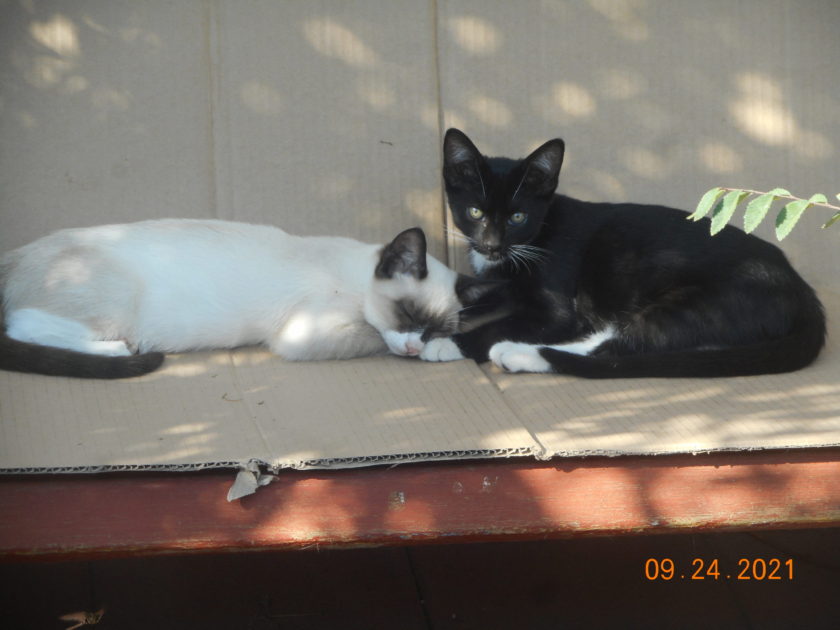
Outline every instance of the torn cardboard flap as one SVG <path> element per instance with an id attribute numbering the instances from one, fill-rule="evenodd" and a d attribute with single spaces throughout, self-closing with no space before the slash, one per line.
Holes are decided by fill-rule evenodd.
<path id="1" fill-rule="evenodd" d="M 227 501 L 230 502 L 255 493 L 259 488 L 267 485 L 276 479 L 274 475 L 261 472 L 260 468 L 258 463 L 252 461 L 241 467 L 227 495 Z"/>

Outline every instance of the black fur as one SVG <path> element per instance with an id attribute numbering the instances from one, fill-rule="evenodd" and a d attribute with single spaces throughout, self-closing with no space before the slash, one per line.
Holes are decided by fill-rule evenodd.
<path id="1" fill-rule="evenodd" d="M 523 160 L 483 157 L 463 133 L 450 128 L 444 140 L 444 180 L 454 222 L 471 241 L 471 247 L 493 264 L 481 275 L 511 280 L 505 297 L 512 315 L 453 338 L 466 356 L 483 361 L 494 343 L 507 340 L 544 345 L 568 342 L 612 324 L 619 333 L 584 357 L 545 348 L 540 353 L 557 371 L 592 378 L 617 377 L 713 377 L 785 372 L 803 368 L 815 359 L 825 342 L 824 311 L 812 288 L 792 268 L 779 248 L 730 226 L 711 238 L 707 221 L 687 222 L 685 212 L 667 207 L 630 204 L 590 203 L 554 194 L 563 157 L 563 140 L 550 140 Z M 481 217 L 471 216 L 469 208 L 479 208 Z M 521 244 L 532 248 L 516 254 Z"/>
<path id="2" fill-rule="evenodd" d="M 114 357 L 101 356 L 18 341 L 0 332 L 0 370 L 4 370 L 31 373 L 53 376 L 61 376 L 85 378 L 114 379 L 138 376 L 156 370 L 164 361 L 164 353 L 154 352 L 128 356 Z"/>
<path id="3" fill-rule="evenodd" d="M 410 275 L 418 279 L 424 279 L 428 273 L 426 259 L 427 246 L 425 235 L 421 228 L 415 227 L 406 230 L 397 235 L 392 242 L 384 246 L 380 256 L 380 260 L 375 270 L 375 277 L 382 279 L 392 278 L 397 273 L 402 273 Z"/>

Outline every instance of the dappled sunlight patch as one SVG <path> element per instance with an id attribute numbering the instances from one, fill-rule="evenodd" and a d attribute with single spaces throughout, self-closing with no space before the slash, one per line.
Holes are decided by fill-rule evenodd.
<path id="1" fill-rule="evenodd" d="M 394 90 L 384 81 L 367 77 L 364 81 L 360 81 L 357 89 L 357 93 L 361 100 L 377 111 L 384 111 L 394 106 L 397 102 L 397 96 Z"/>
<path id="2" fill-rule="evenodd" d="M 212 425 L 206 422 L 193 422 L 195 423 L 190 423 L 172 426 L 162 430 L 161 435 L 188 435 L 202 432 L 208 430 Z"/>
<path id="3" fill-rule="evenodd" d="M 33 87 L 41 89 L 51 88 L 60 84 L 68 73 L 74 70 L 76 66 L 75 61 L 63 58 L 45 55 L 37 55 L 25 58 L 21 56 L 13 55 L 12 64 L 20 70 L 24 80 Z"/>
<path id="4" fill-rule="evenodd" d="M 644 42 L 650 38 L 650 30 L 647 24 L 639 15 L 640 10 L 645 8 L 647 4 L 646 0 L 588 0 L 589 5 L 598 13 L 609 20 L 614 31 L 623 38 L 635 42 Z"/>
<path id="5" fill-rule="evenodd" d="M 752 138 L 769 145 L 782 145 L 791 143 L 796 137 L 797 128 L 795 120 L 791 112 L 780 103 L 776 103 L 747 96 L 742 96 L 730 105 L 730 112 L 741 130 Z"/>
<path id="6" fill-rule="evenodd" d="M 421 416 L 427 415 L 430 411 L 427 406 L 408 406 L 390 410 L 384 411 L 379 415 L 377 424 L 381 424 L 383 420 L 387 425 L 390 421 L 397 420 L 405 420 Z"/>
<path id="7" fill-rule="evenodd" d="M 359 68 L 371 67 L 379 62 L 378 54 L 359 37 L 349 29 L 329 17 L 308 19 L 303 26 L 303 34 L 308 43 L 318 52 L 324 56 L 340 60 L 351 66 Z"/>
<path id="8" fill-rule="evenodd" d="M 773 77 L 759 72 L 743 72 L 736 75 L 733 80 L 739 93 L 729 104 L 729 110 L 738 128 L 745 134 L 754 140 L 770 146 L 789 146 L 795 155 L 808 160 L 819 160 L 831 158 L 834 153 L 834 144 L 823 134 L 812 129 L 805 128 L 796 117 L 788 103 L 781 82 Z"/>
<path id="9" fill-rule="evenodd" d="M 85 252 L 80 252 L 76 255 L 70 255 L 58 260 L 49 268 L 44 279 L 44 288 L 51 290 L 56 290 L 69 285 L 79 285 L 88 281 L 91 277 L 94 271 Z"/>
<path id="10" fill-rule="evenodd" d="M 31 37 L 41 45 L 62 56 L 75 57 L 80 54 L 80 47 L 77 26 L 68 18 L 60 14 L 56 14 L 48 20 L 42 22 L 34 21 L 30 24 L 29 31 Z"/>
<path id="11" fill-rule="evenodd" d="M 627 389 L 623 388 L 615 391 L 609 391 L 595 394 L 589 397 L 589 400 L 596 403 L 616 403 L 639 400 L 645 400 L 651 397 L 659 396 L 659 390 L 651 388 L 640 388 L 630 385 Z"/>
<path id="12" fill-rule="evenodd" d="M 510 125 L 513 119 L 513 115 L 509 107 L 501 101 L 485 95 L 476 94 L 468 98 L 467 105 L 471 112 L 482 122 L 493 127 L 506 127 Z"/>
<path id="13" fill-rule="evenodd" d="M 462 114 L 451 109 L 444 109 L 443 112 L 444 128 L 455 127 L 460 129 L 468 127 L 467 120 Z M 433 124 L 436 131 L 438 130 L 438 113 L 436 108 L 429 108 L 425 113 L 424 118 L 428 123 Z"/>
<path id="14" fill-rule="evenodd" d="M 575 118 L 585 118 L 594 114 L 597 108 L 595 99 L 585 87 L 571 82 L 559 82 L 554 85 L 552 89 L 553 102 L 565 113 Z"/>
<path id="15" fill-rule="evenodd" d="M 450 18 L 447 22 L 448 31 L 454 42 L 463 50 L 469 54 L 476 56 L 488 56 L 498 51 L 501 47 L 503 39 L 501 32 L 486 19 L 474 16 L 459 16 Z"/>

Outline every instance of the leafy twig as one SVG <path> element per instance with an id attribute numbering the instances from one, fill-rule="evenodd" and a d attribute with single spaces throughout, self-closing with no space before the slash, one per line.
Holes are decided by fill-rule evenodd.
<path id="1" fill-rule="evenodd" d="M 806 209 L 812 206 L 826 207 L 836 212 L 822 227 L 827 228 L 840 220 L 840 206 L 829 204 L 824 194 L 816 194 L 807 199 L 795 196 L 785 189 L 777 188 L 767 192 L 738 188 L 716 187 L 706 192 L 701 198 L 695 211 L 688 218 L 695 221 L 702 219 L 712 211 L 710 232 L 714 235 L 726 226 L 736 210 L 737 206 L 748 197 L 755 196 L 746 206 L 744 218 L 744 228 L 747 233 L 752 232 L 763 220 L 773 202 L 779 199 L 791 200 L 783 206 L 776 216 L 776 237 L 781 241 L 789 234 Z M 840 201 L 840 193 L 836 196 Z"/>

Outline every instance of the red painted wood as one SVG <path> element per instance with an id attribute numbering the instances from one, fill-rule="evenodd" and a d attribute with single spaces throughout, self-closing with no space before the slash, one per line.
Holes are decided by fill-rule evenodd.
<path id="1" fill-rule="evenodd" d="M 633 533 L 828 526 L 840 524 L 840 449 L 682 456 L 563 459 L 546 462 L 512 460 L 471 463 L 424 464 L 324 472 L 284 471 L 273 484 L 231 504 L 224 499 L 234 477 L 233 472 L 29 477 L 0 479 L 0 557 L 55 557 L 210 550 L 303 548 L 313 546 L 371 545 L 494 540 Z"/>

